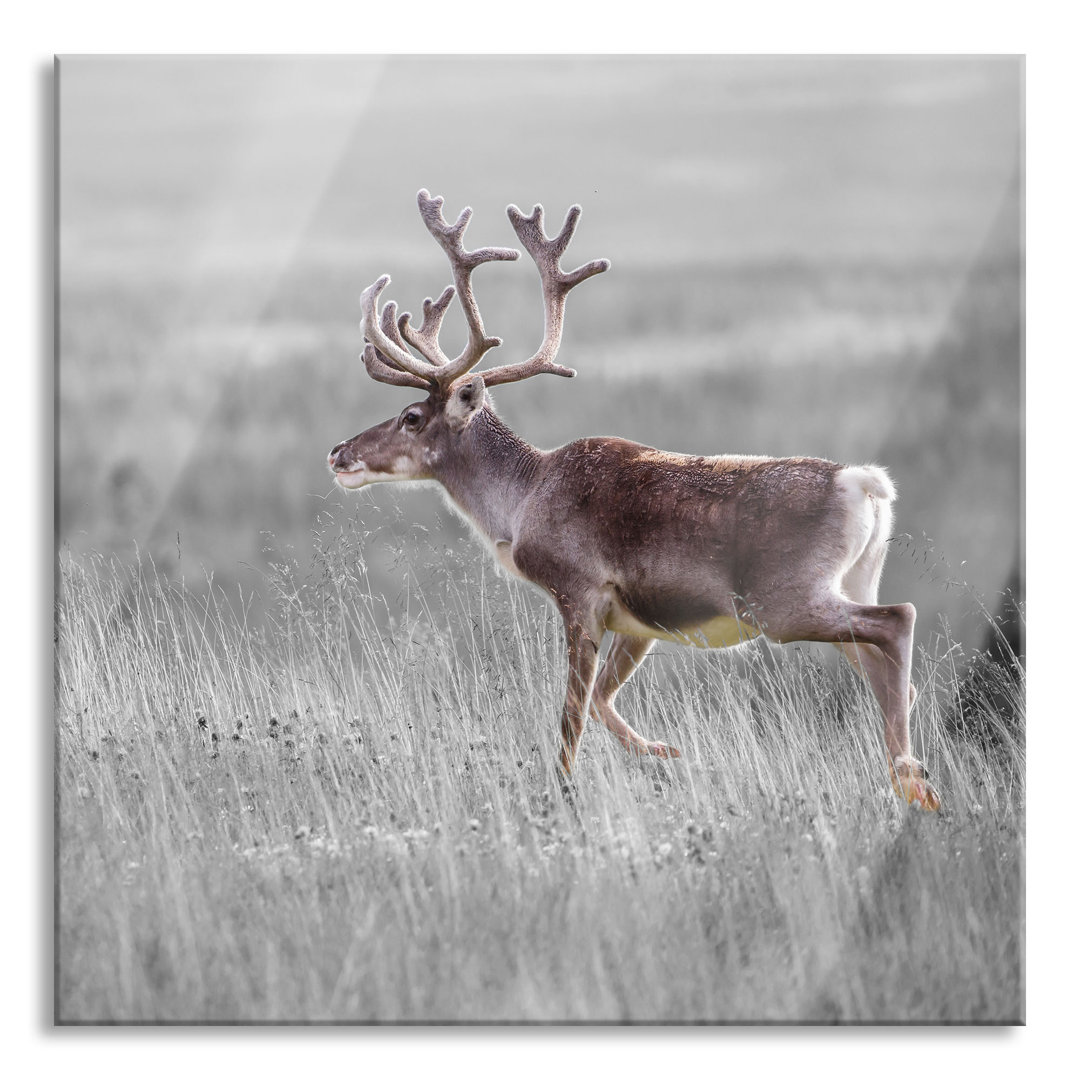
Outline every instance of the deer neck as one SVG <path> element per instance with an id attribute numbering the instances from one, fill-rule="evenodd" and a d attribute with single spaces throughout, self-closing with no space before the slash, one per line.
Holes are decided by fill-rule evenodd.
<path id="1" fill-rule="evenodd" d="M 452 452 L 445 457 L 435 477 L 441 483 L 458 509 L 493 543 L 512 538 L 514 520 L 519 506 L 531 488 L 541 455 L 540 451 L 521 439 L 502 422 L 488 406 L 483 406 L 456 442 Z"/>

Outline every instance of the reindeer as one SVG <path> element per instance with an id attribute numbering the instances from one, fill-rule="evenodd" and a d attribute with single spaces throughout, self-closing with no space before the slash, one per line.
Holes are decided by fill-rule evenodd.
<path id="1" fill-rule="evenodd" d="M 435 302 L 427 298 L 418 330 L 392 301 L 377 309 L 389 275 L 380 276 L 361 296 L 364 364 L 373 380 L 427 392 L 398 415 L 332 448 L 327 461 L 338 485 L 350 491 L 381 481 L 437 480 L 508 572 L 547 590 L 564 620 L 569 670 L 561 723 L 561 767 L 569 774 L 590 712 L 631 753 L 675 759 L 680 751 L 635 732 L 616 711 L 614 698 L 658 639 L 699 647 L 735 647 L 762 634 L 772 642 L 812 641 L 834 643 L 866 678 L 884 715 L 884 734 L 893 788 L 902 799 L 922 809 L 937 810 L 940 800 L 911 751 L 908 715 L 914 696 L 910 675 L 915 607 L 909 603 L 878 605 L 877 595 L 891 524 L 895 489 L 884 469 L 805 457 L 695 456 L 665 452 L 616 437 L 584 438 L 546 452 L 519 439 L 496 415 L 486 391 L 544 373 L 573 378 L 575 371 L 556 363 L 569 290 L 610 267 L 606 258 L 565 273 L 559 263 L 576 229 L 582 208 L 572 205 L 557 236 L 547 238 L 540 204 L 527 216 L 514 205 L 506 208 L 512 227 L 539 270 L 545 315 L 543 341 L 529 360 L 473 373 L 485 354 L 502 340 L 487 335 L 473 291 L 471 274 L 481 263 L 516 260 L 520 252 L 498 246 L 466 251 L 462 238 L 473 211 L 466 207 L 452 226 L 442 217 L 442 199 L 420 190 L 417 203 L 425 226 L 450 259 L 453 281 Z M 440 325 L 455 292 L 464 310 L 469 336 L 461 353 L 451 360 L 439 344 Z M 602 639 L 609 630 L 614 636 L 604 664 L 599 663 Z"/>

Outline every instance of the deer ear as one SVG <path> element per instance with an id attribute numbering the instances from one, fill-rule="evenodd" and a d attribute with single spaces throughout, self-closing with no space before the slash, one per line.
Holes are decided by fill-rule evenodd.
<path id="1" fill-rule="evenodd" d="M 458 432 L 464 430 L 475 414 L 484 405 L 485 393 L 485 383 L 482 375 L 477 375 L 472 379 L 463 383 L 454 389 L 446 405 L 445 412 L 448 424 L 452 431 Z"/>

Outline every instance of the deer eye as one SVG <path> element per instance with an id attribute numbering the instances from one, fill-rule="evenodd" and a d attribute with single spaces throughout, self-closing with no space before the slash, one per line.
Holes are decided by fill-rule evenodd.
<path id="1" fill-rule="evenodd" d="M 423 420 L 423 413 L 418 410 L 412 409 L 403 414 L 402 421 L 402 426 L 412 431 L 418 430 Z"/>

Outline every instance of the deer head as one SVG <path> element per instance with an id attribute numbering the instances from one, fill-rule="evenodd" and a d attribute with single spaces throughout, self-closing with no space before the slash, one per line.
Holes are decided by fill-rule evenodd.
<path id="1" fill-rule="evenodd" d="M 582 208 L 572 205 L 557 236 L 549 239 L 544 232 L 543 209 L 538 204 L 527 217 L 513 204 L 506 209 L 512 226 L 539 270 L 545 311 L 544 341 L 527 361 L 471 374 L 487 351 L 501 344 L 500 338 L 487 336 L 472 287 L 472 271 L 485 262 L 517 260 L 519 251 L 491 246 L 468 252 L 463 245 L 463 235 L 473 212 L 467 206 L 451 226 L 442 215 L 443 199 L 421 190 L 417 195 L 420 214 L 428 230 L 449 257 L 453 280 L 437 300 L 425 299 L 420 329 L 413 327 L 407 312 L 398 316 L 395 303 L 389 300 L 379 313 L 379 298 L 391 278 L 384 274 L 361 294 L 362 328 L 366 344 L 361 357 L 370 376 L 378 381 L 427 391 L 427 398 L 407 406 L 400 414 L 334 447 L 327 460 L 339 486 L 352 490 L 374 482 L 433 478 L 453 441 L 460 438 L 486 402 L 486 388 L 548 373 L 571 378 L 576 372 L 555 362 L 561 339 L 566 297 L 572 287 L 609 267 L 608 259 L 595 260 L 567 273 L 558 264 L 575 231 Z M 455 294 L 459 298 L 468 326 L 468 339 L 461 353 L 451 360 L 443 351 L 438 340 L 443 318 Z"/>

